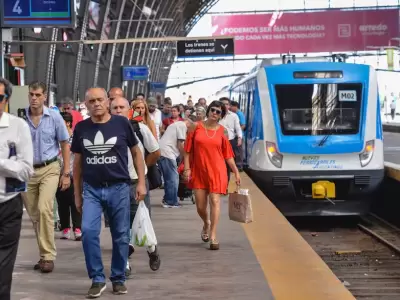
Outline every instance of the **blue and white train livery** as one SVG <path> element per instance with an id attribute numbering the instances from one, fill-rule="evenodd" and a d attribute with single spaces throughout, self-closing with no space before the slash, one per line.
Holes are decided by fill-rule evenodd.
<path id="1" fill-rule="evenodd" d="M 384 176 L 383 142 L 377 79 L 376 71 L 369 65 L 354 64 L 338 62 L 307 62 L 283 64 L 273 64 L 271 59 L 253 69 L 250 75 L 232 84 L 229 88 L 231 99 L 239 102 L 247 120 L 244 144 L 245 159 L 249 173 L 259 186 L 263 188 L 277 207 L 287 216 L 316 215 L 357 215 L 366 213 L 369 209 L 373 196 L 379 188 Z"/>

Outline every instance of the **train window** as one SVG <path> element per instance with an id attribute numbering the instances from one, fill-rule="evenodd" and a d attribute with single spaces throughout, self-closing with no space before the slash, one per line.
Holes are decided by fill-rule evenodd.
<path id="1" fill-rule="evenodd" d="M 362 84 L 353 83 L 349 84 L 288 84 L 275 86 L 275 91 L 282 131 L 283 135 L 305 135 L 348 134 L 357 134 L 359 131 L 362 95 Z"/>

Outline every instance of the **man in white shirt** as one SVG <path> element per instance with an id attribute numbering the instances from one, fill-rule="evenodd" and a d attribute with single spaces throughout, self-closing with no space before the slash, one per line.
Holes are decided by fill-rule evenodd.
<path id="1" fill-rule="evenodd" d="M 161 156 L 159 160 L 159 164 L 164 180 L 164 189 L 163 208 L 178 208 L 180 207 L 177 194 L 178 194 L 179 181 L 179 177 L 177 169 L 177 158 L 184 152 L 184 142 L 186 138 L 187 128 L 192 123 L 190 120 L 180 121 L 170 124 L 160 140 Z"/>
<path id="2" fill-rule="evenodd" d="M 150 96 L 147 100 L 147 104 L 149 109 L 151 119 L 154 121 L 156 127 L 156 131 L 158 140 L 160 139 L 160 130 L 162 126 L 162 115 L 161 111 L 157 108 L 158 106 L 157 100 L 155 98 L 151 97 Z"/>
<path id="3" fill-rule="evenodd" d="M 12 95 L 12 85 L 6 80 L 0 77 L 0 299 L 5 300 L 10 300 L 10 293 L 12 281 L 12 275 L 17 254 L 23 211 L 23 205 L 21 194 L 26 188 L 26 183 L 33 174 L 33 149 L 30 131 L 28 125 L 24 120 L 9 114 L 5 112 L 5 108 Z"/>
<path id="4" fill-rule="evenodd" d="M 137 123 L 141 138 L 134 132 L 139 142 L 138 146 L 146 163 L 145 166 L 145 173 L 147 176 L 147 166 L 155 165 L 160 156 L 160 148 L 157 141 L 148 127 L 142 123 Z M 133 162 L 132 157 L 128 154 L 128 168 L 131 181 L 131 201 L 130 224 L 130 228 L 132 228 L 132 223 L 139 205 L 134 198 L 138 177 Z M 128 100 L 122 97 L 118 96 L 113 99 L 110 105 L 112 114 L 124 116 L 128 119 L 130 106 Z M 161 263 L 157 247 L 156 246 L 148 249 L 150 268 L 154 271 L 158 270 Z M 150 193 L 147 193 L 144 200 L 151 216 Z M 134 248 L 131 233 L 129 249 L 129 256 L 134 252 Z M 125 272 L 126 276 L 130 276 L 131 270 L 128 260 L 126 270 Z M 146 177 L 146 189 L 149 190 L 149 184 Z M 148 154 L 145 158 L 145 151 L 147 149 Z M 127 149 L 128 153 L 129 149 Z"/>
<path id="5" fill-rule="evenodd" d="M 240 151 L 242 144 L 242 131 L 239 118 L 236 113 L 233 113 L 230 109 L 230 99 L 226 97 L 223 97 L 218 100 L 223 103 L 225 107 L 227 112 L 225 116 L 219 123 L 226 128 L 228 133 L 229 139 L 230 142 L 235 155 L 235 160 L 240 157 Z M 231 171 L 227 164 L 228 176 L 228 180 L 230 179 L 230 175 Z"/>

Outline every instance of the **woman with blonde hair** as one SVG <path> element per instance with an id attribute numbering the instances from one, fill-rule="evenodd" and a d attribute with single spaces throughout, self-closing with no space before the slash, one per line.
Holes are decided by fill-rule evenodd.
<path id="1" fill-rule="evenodd" d="M 147 104 L 144 100 L 136 100 L 132 102 L 132 108 L 134 112 L 133 118 L 131 119 L 136 120 L 139 122 L 143 122 L 143 124 L 147 125 L 150 130 L 155 138 L 158 139 L 157 136 L 156 127 L 154 122 L 151 118 L 149 110 Z"/>

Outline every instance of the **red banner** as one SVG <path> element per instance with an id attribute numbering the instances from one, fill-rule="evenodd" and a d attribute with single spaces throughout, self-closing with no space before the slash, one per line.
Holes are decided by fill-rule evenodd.
<path id="1" fill-rule="evenodd" d="M 395 9 L 375 10 L 343 11 L 335 10 L 315 12 L 295 13 L 291 12 L 264 14 L 240 15 L 218 15 L 212 17 L 213 36 L 235 36 L 235 54 L 272 54 L 289 53 L 326 52 L 355 51 L 368 50 L 367 46 L 388 46 L 391 39 L 399 36 L 399 10 Z"/>

